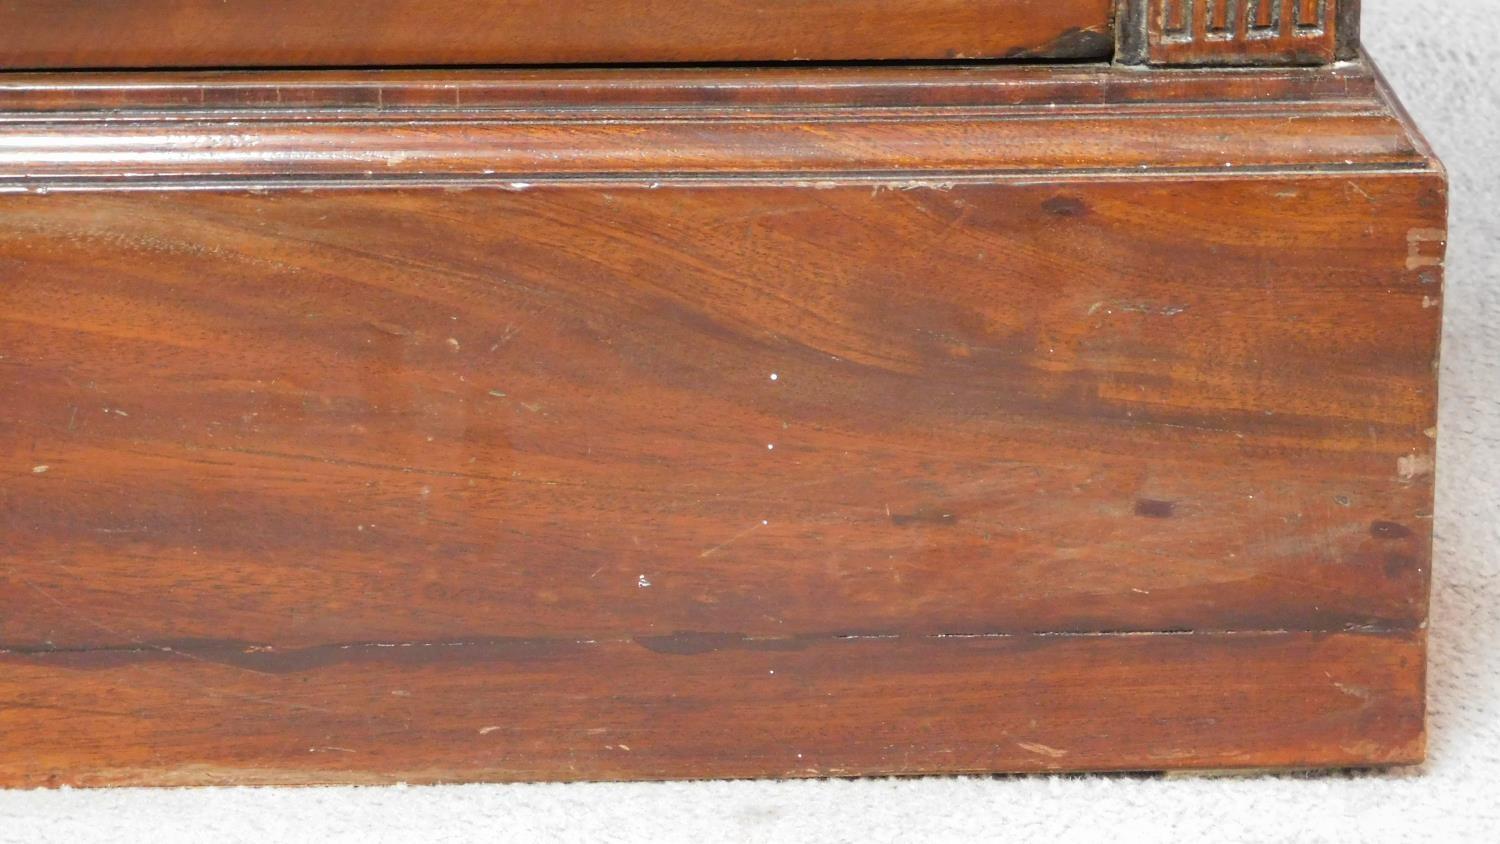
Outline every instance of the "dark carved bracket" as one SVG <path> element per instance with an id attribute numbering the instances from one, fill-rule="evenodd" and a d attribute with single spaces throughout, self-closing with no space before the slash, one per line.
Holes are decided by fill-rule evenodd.
<path id="1" fill-rule="evenodd" d="M 1125 64 L 1212 66 L 1319 65 L 1354 56 L 1358 45 L 1358 0 L 1120 0 L 1117 60 Z"/>

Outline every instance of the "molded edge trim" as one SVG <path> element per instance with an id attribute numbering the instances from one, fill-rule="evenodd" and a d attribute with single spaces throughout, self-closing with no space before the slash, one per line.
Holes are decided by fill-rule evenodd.
<path id="1" fill-rule="evenodd" d="M 501 184 L 546 179 L 770 178 L 788 180 L 1141 173 L 1161 172 L 1246 173 L 1316 170 L 1427 169 L 1431 159 L 1365 65 L 1300 71 L 1145 72 L 1096 68 L 1053 73 L 948 69 L 902 70 L 866 80 L 862 71 L 754 71 L 588 75 L 563 72 L 487 73 L 445 83 L 443 75 L 236 75 L 222 83 L 194 75 L 181 80 L 32 78 L 0 86 L 0 190 L 160 185 L 331 183 L 354 185 L 456 180 Z M 186 94 L 218 106 L 162 106 Z M 280 106 L 251 105 L 272 93 Z"/>

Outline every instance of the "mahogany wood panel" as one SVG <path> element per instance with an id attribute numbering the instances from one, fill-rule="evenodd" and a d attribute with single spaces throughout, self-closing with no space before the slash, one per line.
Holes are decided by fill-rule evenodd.
<path id="1" fill-rule="evenodd" d="M 637 0 L 163 0 L 0 0 L 0 68 L 69 68 L 260 67 L 657 63 L 1044 58 L 1108 58 L 1113 51 L 1113 0 Z"/>
<path id="2" fill-rule="evenodd" d="M 741 71 L 559 72 L 556 104 L 538 72 L 465 74 L 451 103 L 434 74 L 248 74 L 220 91 L 206 76 L 27 77 L 0 92 L 0 692 L 0 780 L 13 784 L 551 779 L 1395 764 L 1420 758 L 1445 192 L 1442 170 L 1364 67 L 1265 73 L 887 70 L 862 87 L 846 72 Z"/>
<path id="3" fill-rule="evenodd" d="M 670 637 L 622 641 L 497 640 L 387 645 L 371 642 L 288 651 L 220 642 L 166 649 L 0 654 L 0 783 L 12 786 L 439 782 L 459 780 L 619 779 L 1132 769 L 1349 766 L 1416 762 L 1423 754 L 1423 633 L 1398 633 L 989 637 L 937 639 Z"/>
<path id="4" fill-rule="evenodd" d="M 14 556 L 1 612 L 9 644 L 97 643 L 102 623 L 130 641 L 221 636 L 307 645 L 355 631 L 375 639 L 721 631 L 747 633 L 1324 628 L 1413 625 L 1424 616 L 1431 478 L 1403 468 L 1432 452 L 1436 293 L 1409 264 L 1410 233 L 1440 225 L 1442 200 L 1427 175 L 1341 177 L 918 187 L 533 187 L 525 190 L 13 195 L 0 203 L 0 259 L 6 269 L 0 446 L 15 456 L 3 525 Z M 69 616 L 27 586 L 90 612 Z"/>

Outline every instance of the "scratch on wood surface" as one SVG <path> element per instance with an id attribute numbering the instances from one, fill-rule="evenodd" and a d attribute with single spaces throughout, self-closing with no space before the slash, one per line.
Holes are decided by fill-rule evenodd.
<path id="1" fill-rule="evenodd" d="M 1032 742 L 1018 741 L 1017 745 L 1028 752 L 1053 758 L 1060 758 L 1068 755 L 1068 751 L 1043 744 Z"/>
<path id="2" fill-rule="evenodd" d="M 1188 310 L 1188 306 L 1176 304 L 1158 304 L 1147 302 L 1115 301 L 1098 301 L 1091 305 L 1086 314 L 1092 316 L 1102 312 L 1106 314 L 1121 313 L 1133 313 L 1158 316 L 1171 317 L 1179 315 Z"/>
<path id="3" fill-rule="evenodd" d="M 706 550 L 700 554 L 700 558 L 706 558 L 733 544 L 742 538 L 759 529 L 768 525 L 768 520 L 760 520 L 760 521 L 730 537 L 723 542 Z"/>
<path id="4" fill-rule="evenodd" d="M 1374 700 L 1375 695 L 1371 690 L 1362 686 L 1350 685 L 1334 681 L 1333 685 L 1341 692 L 1349 696 L 1363 701 L 1368 704 Z"/>
<path id="5" fill-rule="evenodd" d="M 402 337 L 411 336 L 412 332 L 406 328 L 390 323 L 384 322 L 377 320 L 367 320 L 367 325 L 379 332 L 393 336 Z"/>

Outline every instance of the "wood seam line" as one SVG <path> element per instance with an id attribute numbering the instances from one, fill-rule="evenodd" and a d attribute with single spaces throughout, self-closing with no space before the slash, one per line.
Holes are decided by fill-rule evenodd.
<path id="1" fill-rule="evenodd" d="M 225 640 L 186 640 L 64 647 L 0 645 L 0 655 L 40 656 L 98 653 L 196 653 L 222 651 L 291 654 L 310 651 L 409 648 L 515 647 L 641 645 L 653 650 L 659 645 L 720 643 L 724 649 L 816 644 L 833 642 L 881 640 L 911 642 L 959 640 L 1106 639 L 1142 637 L 1213 638 L 1336 635 L 1402 636 L 1420 631 L 1426 626 L 1418 624 L 1410 626 L 1365 625 L 1337 628 L 1192 629 L 949 633 L 838 633 L 783 636 L 755 636 L 739 634 L 688 632 L 647 636 L 600 638 L 542 637 L 487 637 L 451 640 L 358 641 L 283 647 L 268 644 Z"/>

